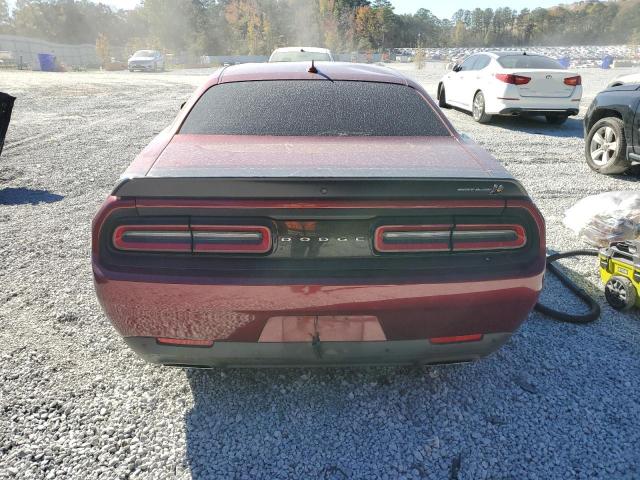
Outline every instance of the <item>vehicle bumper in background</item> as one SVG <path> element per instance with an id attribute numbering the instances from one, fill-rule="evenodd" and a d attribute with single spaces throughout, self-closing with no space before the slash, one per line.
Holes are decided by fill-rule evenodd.
<path id="1" fill-rule="evenodd" d="M 509 115 L 513 116 L 524 115 L 543 115 L 552 114 L 559 115 L 574 116 L 578 114 L 579 110 L 578 108 L 562 108 L 558 109 L 542 108 L 524 108 L 510 107 L 501 109 L 498 113 L 500 115 Z"/>
<path id="2" fill-rule="evenodd" d="M 153 65 L 129 65 L 128 68 L 131 71 L 151 71 L 154 69 Z"/>
<path id="3" fill-rule="evenodd" d="M 232 367 L 317 366 L 415 364 L 435 364 L 472 361 L 484 357 L 498 349 L 511 337 L 510 333 L 485 334 L 479 341 L 442 344 L 433 344 L 427 339 L 396 341 L 350 342 L 321 342 L 314 344 L 310 342 L 269 343 L 257 342 L 217 342 L 211 347 L 175 346 L 158 344 L 154 337 L 126 337 L 125 341 L 137 354 L 148 362 L 172 366 L 205 368 L 214 367 Z"/>

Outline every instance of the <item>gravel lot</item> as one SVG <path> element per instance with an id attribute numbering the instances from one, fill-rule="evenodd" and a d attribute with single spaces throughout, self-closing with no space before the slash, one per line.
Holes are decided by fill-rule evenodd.
<path id="1" fill-rule="evenodd" d="M 493 357 L 474 364 L 424 368 L 317 369 L 184 371 L 147 365 L 130 352 L 108 323 L 94 296 L 89 259 L 91 218 L 119 176 L 140 149 L 169 122 L 193 89 L 203 80 L 202 71 L 158 74 L 96 73 L 50 74 L 0 71 L 0 89 L 18 97 L 0 171 L 0 478 L 217 478 L 406 479 L 640 478 L 640 314 L 619 314 L 605 306 L 594 258 L 564 263 L 603 304 L 603 318 L 590 326 L 561 325 L 534 313 L 512 340 Z M 581 117 L 555 128 L 539 120 L 502 119 L 489 126 L 475 124 L 467 113 L 446 111 L 455 126 L 489 149 L 527 187 L 547 218 L 549 245 L 559 251 L 583 246 L 560 224 L 564 210 L 584 196 L 610 190 L 638 189 L 639 176 L 607 177 L 593 174 L 584 163 Z M 616 72 L 583 70 L 585 93 L 581 111 Z M 549 304 L 579 309 L 556 282 L 548 279 L 543 299 Z M 434 94 L 443 66 L 431 64 L 415 75 Z"/>

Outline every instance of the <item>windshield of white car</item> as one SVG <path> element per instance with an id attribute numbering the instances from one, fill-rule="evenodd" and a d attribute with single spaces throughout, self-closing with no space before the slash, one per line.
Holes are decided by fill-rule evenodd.
<path id="1" fill-rule="evenodd" d="M 508 55 L 506 56 L 502 56 L 497 59 L 498 63 L 504 68 L 512 68 L 523 69 L 527 68 L 534 69 L 563 69 L 559 62 L 549 57 L 538 55 Z"/>
<path id="2" fill-rule="evenodd" d="M 133 58 L 148 57 L 153 57 L 155 54 L 155 52 L 150 50 L 142 50 L 134 53 Z"/>
<path id="3" fill-rule="evenodd" d="M 318 61 L 331 61 L 331 57 L 328 53 L 318 52 L 294 51 L 284 51 L 280 52 L 274 52 L 268 62 L 288 62 L 309 61 L 313 60 Z"/>
<path id="4" fill-rule="evenodd" d="M 405 85 L 371 82 L 319 80 L 275 80 L 225 83 L 209 88 L 190 111 L 180 130 L 181 134 L 236 135 L 293 136 L 450 136 L 448 129 L 425 99 L 414 89 Z"/>

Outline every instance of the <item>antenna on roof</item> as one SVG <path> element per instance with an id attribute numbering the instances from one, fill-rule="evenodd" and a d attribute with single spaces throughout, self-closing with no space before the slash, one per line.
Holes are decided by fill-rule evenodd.
<path id="1" fill-rule="evenodd" d="M 308 70 L 308 73 L 312 73 L 314 74 L 318 73 L 318 71 L 314 64 L 314 60 L 312 58 L 311 63 L 311 65 Z"/>

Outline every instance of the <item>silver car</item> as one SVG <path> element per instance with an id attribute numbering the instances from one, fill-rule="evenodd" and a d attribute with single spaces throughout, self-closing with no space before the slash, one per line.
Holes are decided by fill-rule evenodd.
<path id="1" fill-rule="evenodd" d="M 159 51 L 151 50 L 138 50 L 128 59 L 128 67 L 129 71 L 164 71 L 165 65 L 165 61 L 163 56 Z"/>

